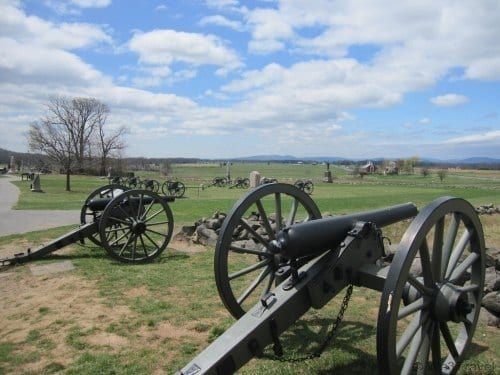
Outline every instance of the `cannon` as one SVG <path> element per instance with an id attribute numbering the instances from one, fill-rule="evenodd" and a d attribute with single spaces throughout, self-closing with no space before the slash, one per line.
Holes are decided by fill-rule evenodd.
<path id="1" fill-rule="evenodd" d="M 207 186 L 210 187 L 215 186 L 218 187 L 225 187 L 228 183 L 228 178 L 219 176 L 213 178 L 212 183 Z"/>
<path id="2" fill-rule="evenodd" d="M 485 254 L 482 227 L 474 208 L 465 200 L 453 197 L 440 197 L 419 211 L 413 203 L 407 203 L 368 212 L 323 218 L 309 195 L 291 185 L 277 183 L 258 187 L 240 199 L 227 216 L 221 228 L 215 252 L 215 278 L 218 292 L 225 306 L 237 321 L 181 370 L 176 375 L 232 374 L 252 358 L 262 356 L 266 347 L 271 344 L 278 358 L 282 353 L 280 335 L 311 308 L 320 309 L 345 288 L 346 292 L 336 324 L 346 309 L 353 286 L 362 286 L 381 292 L 376 335 L 378 369 L 380 374 L 405 374 L 430 372 L 448 374 L 456 373 L 471 343 L 480 309 L 484 279 Z M 392 258 L 386 254 L 382 228 L 403 221 L 407 227 Z M 260 228 L 247 218 L 258 216 Z"/>
<path id="3" fill-rule="evenodd" d="M 294 184 L 294 186 L 304 191 L 309 195 L 311 195 L 314 190 L 314 185 L 311 179 L 298 179 Z"/>
<path id="4" fill-rule="evenodd" d="M 231 182 L 231 186 L 228 188 L 235 188 L 248 189 L 250 186 L 250 182 L 249 178 L 242 177 L 238 177 L 233 181 Z"/>
<path id="5" fill-rule="evenodd" d="M 36 249 L 31 249 L 8 258 L 0 259 L 0 266 L 6 266 L 24 263 L 31 260 L 38 259 L 63 247 L 78 242 L 83 242 L 87 239 L 99 246 L 103 247 L 112 258 L 125 263 L 143 263 L 151 261 L 160 255 L 169 243 L 173 230 L 174 222 L 172 212 L 168 203 L 174 201 L 174 197 L 163 197 L 154 192 L 147 190 L 130 190 L 123 185 L 109 184 L 101 187 L 92 192 L 85 201 L 81 209 L 80 216 L 81 225 L 76 229 Z"/>
<path id="6" fill-rule="evenodd" d="M 171 180 L 168 180 L 163 183 L 161 188 L 163 193 L 163 194 L 173 196 L 177 198 L 179 198 L 183 197 L 185 193 L 186 187 L 183 182 Z"/>

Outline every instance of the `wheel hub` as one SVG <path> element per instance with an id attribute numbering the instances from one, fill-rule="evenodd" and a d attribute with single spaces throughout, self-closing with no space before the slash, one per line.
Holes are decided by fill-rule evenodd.
<path id="1" fill-rule="evenodd" d="M 438 321 L 447 322 L 445 321 L 461 322 L 465 320 L 467 316 L 473 309 L 474 305 L 469 302 L 469 298 L 467 292 L 463 291 L 461 288 L 449 283 L 445 283 L 440 287 L 435 299 L 434 310 L 434 315 Z"/>
<path id="2" fill-rule="evenodd" d="M 146 229 L 146 224 L 142 221 L 135 221 L 132 225 L 132 232 L 136 235 L 140 235 L 145 233 Z"/>

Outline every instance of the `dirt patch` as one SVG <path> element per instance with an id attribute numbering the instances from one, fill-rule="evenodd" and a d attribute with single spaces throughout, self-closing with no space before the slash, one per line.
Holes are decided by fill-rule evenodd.
<path id="1" fill-rule="evenodd" d="M 114 348 L 128 344 L 127 339 L 104 331 L 115 322 L 135 316 L 135 313 L 125 306 L 107 306 L 104 299 L 99 296 L 96 284 L 92 281 L 79 277 L 73 271 L 39 276 L 32 275 L 28 266 L 22 266 L 5 273 L 0 284 L 0 342 L 15 344 L 23 353 L 36 352 L 43 353 L 39 358 L 25 367 L 36 373 L 40 373 L 47 364 L 56 362 L 65 366 L 75 360 L 75 349 L 68 342 L 72 332 L 95 332 L 79 338 L 92 345 L 100 345 Z M 4 373 L 10 373 L 6 368 Z"/>
<path id="2" fill-rule="evenodd" d="M 176 251 L 190 253 L 195 253 L 200 252 L 207 251 L 208 248 L 206 246 L 199 244 L 195 244 L 189 241 L 185 240 L 180 240 L 172 239 L 168 246 L 170 248 Z"/>
<path id="3" fill-rule="evenodd" d="M 105 346 L 112 348 L 118 348 L 123 347 L 129 345 L 129 340 L 126 338 L 112 333 L 101 332 L 94 334 L 87 337 L 86 341 L 92 345 Z"/>

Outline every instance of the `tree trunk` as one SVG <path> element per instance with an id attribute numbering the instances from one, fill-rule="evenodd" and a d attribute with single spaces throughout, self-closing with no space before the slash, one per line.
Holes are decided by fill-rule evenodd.
<path id="1" fill-rule="evenodd" d="M 70 182 L 70 169 L 68 166 L 66 169 L 66 191 L 71 191 Z"/>

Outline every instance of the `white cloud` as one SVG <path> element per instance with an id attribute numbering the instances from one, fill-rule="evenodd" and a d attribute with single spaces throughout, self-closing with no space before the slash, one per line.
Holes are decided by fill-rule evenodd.
<path id="1" fill-rule="evenodd" d="M 466 96 L 455 94 L 444 94 L 446 95 L 437 96 L 430 99 L 431 103 L 437 106 L 444 107 L 458 106 L 466 104 L 470 101 L 469 100 Z"/>
<path id="2" fill-rule="evenodd" d="M 202 65 L 206 64 L 213 65 L 222 66 L 229 69 L 233 69 L 243 65 L 235 52 L 224 45 L 220 39 L 214 36 L 195 33 L 180 32 L 173 30 L 155 30 L 153 31 L 134 35 L 129 42 L 129 47 L 131 51 L 138 53 L 141 61 L 148 64 L 170 64 L 177 61 L 197 65 Z"/>
<path id="3" fill-rule="evenodd" d="M 243 31 L 243 25 L 240 21 L 236 21 L 230 20 L 227 18 L 221 15 L 214 15 L 210 16 L 207 16 L 202 18 L 199 22 L 200 26 L 213 25 L 227 27 L 234 30 L 239 31 Z"/>
<path id="4" fill-rule="evenodd" d="M 425 117 L 423 119 L 422 117 L 419 121 L 420 124 L 425 125 L 432 123 L 431 122 L 431 120 L 429 118 Z"/>
<path id="5" fill-rule="evenodd" d="M 472 134 L 464 136 L 449 139 L 443 142 L 445 144 L 458 144 L 477 143 L 492 144 L 497 143 L 495 144 L 500 144 L 500 130 L 496 130 L 483 133 Z"/>

